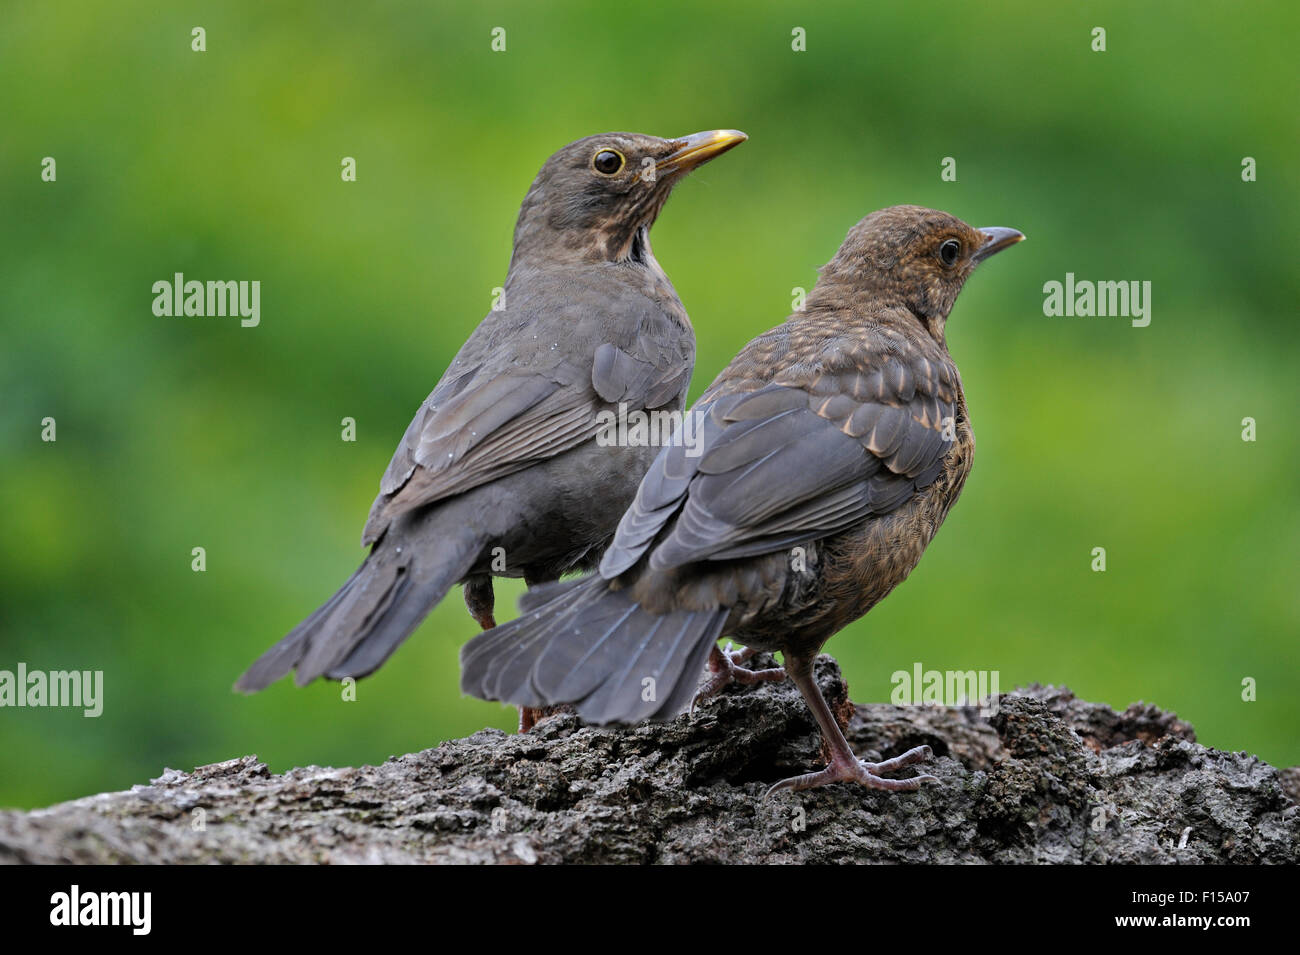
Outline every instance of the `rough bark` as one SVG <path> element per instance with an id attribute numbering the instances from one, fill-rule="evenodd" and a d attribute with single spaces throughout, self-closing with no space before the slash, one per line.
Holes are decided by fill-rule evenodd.
<path id="1" fill-rule="evenodd" d="M 571 714 L 551 717 L 523 736 L 487 730 L 372 767 L 338 769 L 307 767 L 274 776 L 253 755 L 184 772 L 169 769 L 151 783 L 30 812 L 0 812 L 0 861 L 50 863 L 406 863 L 883 862 L 1296 863 L 1300 857 L 1299 771 L 1275 769 L 1252 756 L 1201 747 L 1189 725 L 1149 705 L 1135 704 L 1122 713 L 1076 699 L 1067 689 L 1035 686 L 1000 697 L 996 713 L 984 718 L 977 709 L 851 705 L 834 660 L 822 657 L 817 676 L 829 698 L 849 719 L 849 739 L 864 758 L 884 758 L 926 742 L 936 754 L 928 770 L 942 780 L 915 793 L 893 794 L 847 785 L 763 799 L 770 782 L 814 767 L 820 743 L 807 709 L 789 682 L 728 690 L 689 717 L 620 731 L 585 728 Z"/>

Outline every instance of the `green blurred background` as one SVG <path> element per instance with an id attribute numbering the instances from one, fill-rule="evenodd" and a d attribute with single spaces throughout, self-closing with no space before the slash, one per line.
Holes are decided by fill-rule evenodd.
<path id="1" fill-rule="evenodd" d="M 968 285 L 949 323 L 949 345 L 963 372 L 980 451 L 964 496 L 909 583 L 831 643 L 858 701 L 887 700 L 895 669 L 999 669 L 1003 686 L 1051 681 L 1120 708 L 1139 698 L 1179 712 L 1206 743 L 1288 765 L 1300 762 L 1297 362 L 1296 4 L 901 4 L 661 3 L 267 4 L 5 4 L 0 10 L 0 353 L 3 546 L 0 550 L 0 669 L 103 669 L 106 710 L 97 720 L 69 710 L 0 709 L 0 805 L 29 807 L 141 782 L 162 772 L 256 752 L 273 767 L 372 762 L 515 719 L 512 709 L 459 696 L 456 651 L 475 629 L 456 592 L 350 703 L 332 682 L 238 697 L 229 687 L 251 660 L 330 594 L 363 557 L 356 540 L 380 476 L 404 427 L 503 282 L 517 206 L 542 160 L 568 140 L 614 128 L 673 135 L 719 126 L 744 129 L 752 140 L 684 182 L 653 232 L 654 247 L 697 325 L 696 396 L 743 342 L 782 319 L 857 218 L 900 201 L 942 207 L 977 225 L 1017 226 L 1030 240 L 990 264 Z M 154 317 L 151 284 L 180 270 L 193 279 L 260 279 L 262 323 Z M 1043 316 L 1043 285 L 1065 277 L 1151 280 L 1153 322 Z M 501 616 L 511 616 L 519 586 L 499 586 Z M 340 181 L 341 157 L 357 158 L 358 182 Z M 57 418 L 58 443 L 41 443 L 42 417 Z M 207 29 L 207 53 L 191 52 L 191 27 Z M 43 156 L 57 159 L 57 183 L 39 180 Z M 1258 160 L 1258 182 L 1241 181 L 1242 157 Z M 192 547 L 207 548 L 207 572 L 191 572 Z M 357 419 L 357 442 L 340 441 L 342 417 Z M 1091 51 L 1093 26 L 1107 28 L 1107 52 Z M 1107 548 L 1107 572 L 1089 570 L 1095 546 Z M 507 52 L 489 51 L 495 26 L 506 27 Z M 957 159 L 957 182 L 940 181 L 944 156 Z M 1243 417 L 1258 421 L 1258 441 L 1242 442 Z M 793 27 L 807 30 L 807 52 L 791 51 Z M 1258 680 L 1258 701 L 1242 702 L 1245 677 Z"/>

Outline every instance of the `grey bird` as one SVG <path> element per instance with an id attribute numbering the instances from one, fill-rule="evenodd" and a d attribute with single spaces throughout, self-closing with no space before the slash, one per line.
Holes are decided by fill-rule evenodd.
<path id="1" fill-rule="evenodd" d="M 871 214 L 854 227 L 807 297 L 805 309 L 749 343 L 712 384 L 646 475 L 595 575 L 530 592 L 519 618 L 474 638 L 461 650 L 463 692 L 529 706 L 574 704 L 580 717 L 599 725 L 670 719 L 690 705 L 707 660 L 715 674 L 698 693 L 703 698 L 730 682 L 792 678 L 816 717 L 832 759 L 827 769 L 777 783 L 773 788 L 805 789 L 845 780 L 889 790 L 913 790 L 933 776 L 891 780 L 880 775 L 928 759 L 929 747 L 919 747 L 877 764 L 858 762 L 812 677 L 813 661 L 830 636 L 869 611 L 912 571 L 960 493 L 973 462 L 974 444 L 961 378 L 946 346 L 945 325 L 958 294 L 978 263 L 1024 238 L 1016 229 L 976 229 L 943 212 L 901 205 Z M 756 650 L 782 652 L 785 667 L 755 672 L 739 666 Z M 722 653 L 715 641 L 729 635 L 747 648 L 742 654 Z"/>
<path id="2" fill-rule="evenodd" d="M 456 582 L 464 583 L 467 608 L 483 628 L 493 627 L 493 576 L 523 577 L 529 586 L 596 565 L 658 448 L 609 445 L 597 438 L 609 411 L 682 410 L 695 358 L 694 334 L 685 309 L 651 249 L 649 231 L 673 188 L 688 172 L 747 139 L 737 130 L 715 130 L 672 139 L 629 133 L 609 133 L 577 140 L 547 159 L 523 201 L 514 233 L 513 253 L 499 306 L 482 320 L 411 421 L 384 475 L 361 537 L 369 556 L 333 596 L 258 659 L 235 683 L 238 691 L 258 691 L 294 669 L 299 686 L 318 678 L 362 677 L 380 667 Z"/>

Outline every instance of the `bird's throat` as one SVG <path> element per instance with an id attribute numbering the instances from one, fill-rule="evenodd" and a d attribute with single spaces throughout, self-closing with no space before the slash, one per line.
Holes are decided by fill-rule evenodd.
<path id="1" fill-rule="evenodd" d="M 654 258 L 651 250 L 648 232 L 648 227 L 643 225 L 637 228 L 634 232 L 628 249 L 627 260 L 646 266 Z"/>

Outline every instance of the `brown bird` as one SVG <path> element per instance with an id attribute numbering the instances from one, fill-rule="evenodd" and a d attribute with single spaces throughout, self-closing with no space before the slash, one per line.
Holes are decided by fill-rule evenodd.
<path id="1" fill-rule="evenodd" d="M 492 576 L 523 577 L 530 585 L 595 566 L 658 449 L 650 446 L 608 446 L 598 438 L 607 413 L 682 409 L 696 352 L 693 329 L 675 290 L 652 253 L 648 233 L 673 188 L 687 173 L 747 139 L 737 130 L 717 130 L 669 140 L 634 133 L 608 133 L 571 142 L 545 162 L 523 201 L 514 234 L 513 254 L 501 299 L 466 342 L 406 430 L 383 478 L 361 538 L 371 553 L 337 593 L 254 663 L 235 685 L 242 691 L 258 691 L 296 667 L 296 682 L 364 676 L 380 666 L 455 583 L 463 582 L 468 609 L 484 629 L 494 625 Z"/>
<path id="2" fill-rule="evenodd" d="M 925 745 L 879 764 L 858 761 L 812 678 L 813 661 L 829 637 L 870 610 L 910 573 L 959 495 L 972 465 L 974 443 L 959 372 L 946 347 L 945 322 L 967 278 L 982 260 L 1024 238 L 1015 229 L 975 229 L 946 213 L 907 205 L 874 212 L 855 226 L 806 299 L 806 308 L 748 344 L 714 382 L 646 474 L 597 573 L 526 595 L 521 617 L 473 639 L 462 650 L 462 689 L 469 694 L 533 706 L 572 702 L 583 719 L 599 724 L 671 719 L 690 704 L 707 659 L 715 672 L 701 693 L 715 692 L 728 681 L 781 678 L 782 670 L 751 672 L 738 665 L 757 650 L 778 651 L 819 724 L 832 759 L 824 770 L 782 781 L 771 788 L 801 790 L 847 780 L 887 790 L 915 790 L 932 775 L 890 780 L 880 775 L 930 758 Z M 749 648 L 736 656 L 719 651 L 716 640 L 726 634 Z"/>

